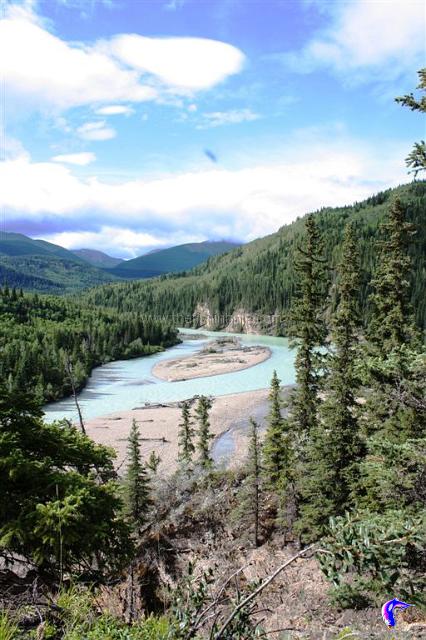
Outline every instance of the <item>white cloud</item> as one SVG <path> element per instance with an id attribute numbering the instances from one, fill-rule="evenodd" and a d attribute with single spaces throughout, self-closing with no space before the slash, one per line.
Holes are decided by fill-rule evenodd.
<path id="1" fill-rule="evenodd" d="M 135 69 L 152 74 L 168 85 L 184 90 L 198 90 L 210 88 L 224 80 L 229 76 L 238 73 L 242 69 L 245 58 L 241 51 L 232 45 L 218 41 L 200 38 L 181 37 L 153 38 L 132 34 L 116 36 L 106 46 L 119 60 Z"/>
<path id="2" fill-rule="evenodd" d="M 159 238 L 152 234 L 119 227 L 103 226 L 96 232 L 67 232 L 57 233 L 49 235 L 49 241 L 69 249 L 76 249 L 90 247 L 95 247 L 121 257 L 126 257 L 130 258 L 139 256 L 149 251 L 154 248 L 170 247 L 170 239 L 159 240 Z M 176 244 L 204 240 L 204 237 L 196 238 L 189 235 L 182 235 L 176 240 Z"/>
<path id="3" fill-rule="evenodd" d="M 282 57 L 294 71 L 309 72 L 320 66 L 326 66 L 341 74 L 349 73 L 352 80 L 358 81 L 394 78 L 408 71 L 412 73 L 419 67 L 424 65 L 425 43 L 425 9 L 423 0 L 385 0 L 377 1 L 356 0 L 346 3 L 333 3 L 327 5 L 327 11 L 331 16 L 331 26 L 322 30 L 299 52 L 287 53 Z"/>
<path id="4" fill-rule="evenodd" d="M 85 166 L 95 161 L 97 156 L 92 152 L 79 152 L 81 153 L 62 154 L 52 157 L 51 161 L 82 166 Z"/>
<path id="5" fill-rule="evenodd" d="M 31 21 L 19 18 L 7 18 L 0 21 L 0 73 L 3 77 L 8 96 L 29 99 L 40 106 L 46 104 L 51 107 L 61 109 L 99 102 L 111 102 L 111 100 L 127 100 L 137 102 L 155 99 L 157 92 L 152 87 L 139 84 L 139 73 L 124 69 L 107 55 L 87 47 L 68 44 Z"/>
<path id="6" fill-rule="evenodd" d="M 306 212 L 324 206 L 338 206 L 358 201 L 378 191 L 407 181 L 402 160 L 406 148 L 382 145 L 361 145 L 356 140 L 342 139 L 340 143 L 324 143 L 313 130 L 288 141 L 288 146 L 276 161 L 237 170 L 217 168 L 163 176 L 156 179 L 138 179 L 120 183 L 101 181 L 95 177 L 78 179 L 67 166 L 56 163 L 33 163 L 27 158 L 1 163 L 0 168 L 0 207 L 4 207 L 8 219 L 59 220 L 64 231 L 87 232 L 97 227 L 127 229 L 130 234 L 149 234 L 159 244 L 183 237 L 213 238 L 230 237 L 248 240 L 268 234 Z M 121 239 L 111 236 L 108 247 L 119 250 Z M 131 247 L 131 235 L 125 247 Z"/>
<path id="7" fill-rule="evenodd" d="M 96 141 L 102 141 L 114 138 L 116 136 L 116 132 L 112 127 L 107 127 L 105 121 L 95 121 L 86 123 L 77 129 L 77 133 L 80 138 L 85 140 Z"/>
<path id="8" fill-rule="evenodd" d="M 244 56 L 238 49 L 226 43 L 198 38 L 153 38 L 124 34 L 90 45 L 82 43 L 68 43 L 48 31 L 31 9 L 8 5 L 4 17 L 0 22 L 0 74 L 4 80 L 9 102 L 14 98 L 25 101 L 26 110 L 31 107 L 61 110 L 84 105 L 103 104 L 115 106 L 114 102 L 138 102 L 167 99 L 171 86 L 174 91 L 210 88 L 230 75 L 242 70 Z"/>
<path id="9" fill-rule="evenodd" d="M 242 109 L 240 110 L 231 110 L 223 112 L 218 112 L 204 113 L 203 116 L 204 122 L 196 127 L 201 129 L 231 124 L 237 124 L 243 122 L 248 122 L 256 120 L 262 117 L 258 114 L 253 112 L 249 109 Z"/>
<path id="10" fill-rule="evenodd" d="M 134 113 L 134 109 L 128 106 L 122 105 L 107 105 L 109 106 L 101 107 L 94 112 L 99 115 L 109 116 L 112 115 L 124 115 L 128 116 Z"/>

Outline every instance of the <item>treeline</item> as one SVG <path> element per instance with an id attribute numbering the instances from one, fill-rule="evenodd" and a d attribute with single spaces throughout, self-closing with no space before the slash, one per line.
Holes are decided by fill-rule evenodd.
<path id="1" fill-rule="evenodd" d="M 214 257 L 190 272 L 178 275 L 164 276 L 151 281 L 103 286 L 86 293 L 87 299 L 95 304 L 115 308 L 121 311 L 130 311 L 136 308 L 148 314 L 153 308 L 161 317 L 191 319 L 199 303 L 205 305 L 213 316 L 231 316 L 235 310 L 240 309 L 261 314 L 279 314 L 292 308 L 297 286 L 295 259 L 303 235 L 305 218 L 301 218 L 271 235 L 238 248 L 222 256 Z M 363 324 L 367 325 L 371 310 L 369 299 L 371 291 L 370 281 L 377 264 L 375 245 L 378 235 L 378 228 L 385 215 L 392 197 L 398 196 L 405 207 L 407 219 L 415 225 L 416 232 L 411 239 L 409 253 L 413 267 L 409 275 L 411 303 L 414 309 L 417 326 L 424 327 L 426 323 L 426 270 L 424 250 L 426 243 L 426 227 L 423 222 L 426 206 L 426 181 L 418 181 L 398 188 L 385 191 L 354 205 L 337 208 L 325 208 L 315 213 L 315 220 L 324 242 L 324 254 L 328 267 L 328 290 L 333 294 L 336 267 L 341 257 L 345 224 L 352 221 L 359 246 L 360 258 L 360 278 L 358 296 Z M 329 298 L 330 310 L 335 306 L 336 300 L 334 295 Z"/>
<path id="2" fill-rule="evenodd" d="M 0 379 L 7 383 L 9 389 L 14 390 L 34 389 L 37 398 L 41 401 L 50 401 L 72 394 L 72 383 L 78 390 L 84 386 L 94 367 L 113 360 L 130 358 L 155 353 L 177 342 L 177 333 L 170 323 L 160 321 L 139 313 L 119 313 L 113 310 L 100 309 L 71 300 L 49 296 L 25 294 L 20 290 L 3 287 L 0 291 Z"/>

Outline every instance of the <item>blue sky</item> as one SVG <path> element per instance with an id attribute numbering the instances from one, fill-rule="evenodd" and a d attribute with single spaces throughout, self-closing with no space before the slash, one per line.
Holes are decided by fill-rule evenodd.
<path id="1" fill-rule="evenodd" d="M 423 1 L 361 0 L 326 2 L 311 0 L 27 0 L 4 3 L 0 31 L 0 71 L 4 78 L 5 132 L 0 170 L 0 200 L 7 228 L 73 248 L 94 247 L 127 258 L 159 247 L 193 241 L 226 238 L 247 241 L 272 232 L 305 212 L 327 205 L 346 204 L 409 180 L 403 161 L 413 142 L 425 135 L 422 117 L 398 106 L 393 97 L 415 89 L 418 69 L 425 65 L 425 11 Z"/>

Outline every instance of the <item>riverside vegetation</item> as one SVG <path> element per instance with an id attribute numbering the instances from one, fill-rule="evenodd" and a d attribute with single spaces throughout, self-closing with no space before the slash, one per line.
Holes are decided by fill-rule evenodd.
<path id="1" fill-rule="evenodd" d="M 10 289 L 6 286 L 0 289 L 0 342 L 1 346 L 0 379 L 6 380 L 10 390 L 33 388 L 39 401 L 51 401 L 71 394 L 73 386 L 78 390 L 84 387 L 93 368 L 113 360 L 131 358 L 155 353 L 178 342 L 177 333 L 170 323 L 156 320 L 149 316 L 134 312 L 120 313 L 113 310 L 102 309 L 62 298 L 32 294 L 24 294 L 22 290 Z"/>
<path id="2" fill-rule="evenodd" d="M 377 608 L 392 593 L 416 605 L 417 625 L 424 624 L 426 573 L 426 393 L 426 350 L 411 307 L 414 266 L 409 249 L 417 236 L 404 199 L 394 198 L 388 205 L 375 243 L 374 270 L 368 285 L 368 314 L 364 317 L 358 293 L 362 277 L 359 242 L 353 223 L 345 226 L 337 268 L 329 261 L 317 215 L 305 218 L 303 236 L 295 248 L 293 265 L 297 294 L 286 322 L 288 335 L 295 342 L 297 383 L 284 412 L 277 375 L 271 380 L 269 421 L 263 442 L 256 424 L 252 420 L 248 462 L 236 473 L 215 469 L 209 456 L 209 398 L 183 403 L 180 430 L 180 469 L 172 478 L 159 478 L 140 456 L 138 427 L 135 423 L 129 438 L 128 469 L 121 480 L 113 469 L 114 452 L 93 442 L 69 423 L 45 424 L 35 395 L 5 383 L 0 392 L 0 470 L 3 499 L 0 505 L 0 547 L 3 612 L 0 616 L 0 638 L 116 640 L 249 640 L 261 637 L 325 637 L 356 637 L 338 621 L 343 609 L 352 609 L 354 627 L 364 632 L 369 612 L 355 613 L 366 606 Z M 292 590 L 300 573 L 307 585 L 316 571 L 321 593 Z M 279 623 L 270 627 L 271 603 L 279 610 Z M 248 569 L 258 561 L 267 568 L 256 573 Z M 291 581 L 282 579 L 283 571 L 293 572 Z M 323 592 L 322 575 L 328 582 L 328 593 Z"/>

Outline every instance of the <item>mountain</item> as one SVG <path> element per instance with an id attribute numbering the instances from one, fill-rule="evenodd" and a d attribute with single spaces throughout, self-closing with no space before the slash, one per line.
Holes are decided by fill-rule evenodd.
<path id="1" fill-rule="evenodd" d="M 114 276 L 88 264 L 85 260 L 64 248 L 43 240 L 34 240 L 22 234 L 5 232 L 0 235 L 0 284 L 6 283 L 11 287 L 58 294 L 69 293 L 116 280 Z"/>
<path id="2" fill-rule="evenodd" d="M 109 255 L 101 251 L 93 249 L 83 248 L 81 249 L 73 250 L 72 252 L 73 254 L 87 262 L 93 266 L 100 268 L 112 268 L 125 261 L 120 258 L 116 258 Z"/>
<path id="3" fill-rule="evenodd" d="M 54 256 L 59 258 L 66 259 L 83 264 L 83 260 L 74 255 L 72 252 L 58 245 L 53 244 L 43 240 L 32 239 L 20 233 L 13 233 L 5 232 L 0 235 L 0 256 L 10 256 L 10 257 L 34 255 L 45 256 Z"/>
<path id="4" fill-rule="evenodd" d="M 284 226 L 275 233 L 237 248 L 224 255 L 211 258 L 188 273 L 161 277 L 149 282 L 125 283 L 100 288 L 88 293 L 91 302 L 119 308 L 124 311 L 137 308 L 141 313 L 155 310 L 159 316 L 171 318 L 180 325 L 205 325 L 211 328 L 226 328 L 237 330 L 267 332 L 277 330 L 268 316 L 283 313 L 290 308 L 297 286 L 294 268 L 297 247 L 301 242 L 304 232 L 304 219 L 300 218 L 291 224 Z M 344 225 L 353 220 L 359 241 L 363 277 L 360 289 L 359 298 L 364 317 L 368 317 L 369 282 L 375 265 L 375 245 L 378 239 L 378 226 L 388 208 L 392 197 L 398 195 L 407 208 L 407 217 L 415 226 L 417 231 L 412 237 L 410 248 L 413 270 L 411 279 L 412 289 L 412 301 L 418 325 L 424 328 L 426 319 L 426 270 L 425 263 L 426 227 L 424 220 L 426 209 L 426 181 L 416 181 L 395 189 L 391 189 L 349 206 L 334 208 L 324 208 L 314 213 L 323 236 L 325 256 L 330 267 L 331 279 L 340 256 Z"/>
<path id="5" fill-rule="evenodd" d="M 199 243 L 192 243 L 176 246 L 161 250 L 157 250 L 136 258 L 122 262 L 112 269 L 108 269 L 108 272 L 121 278 L 136 279 L 150 278 L 168 273 L 180 272 L 189 270 L 212 257 L 222 254 L 236 248 L 239 244 L 225 241 L 215 242 L 206 241 Z"/>

